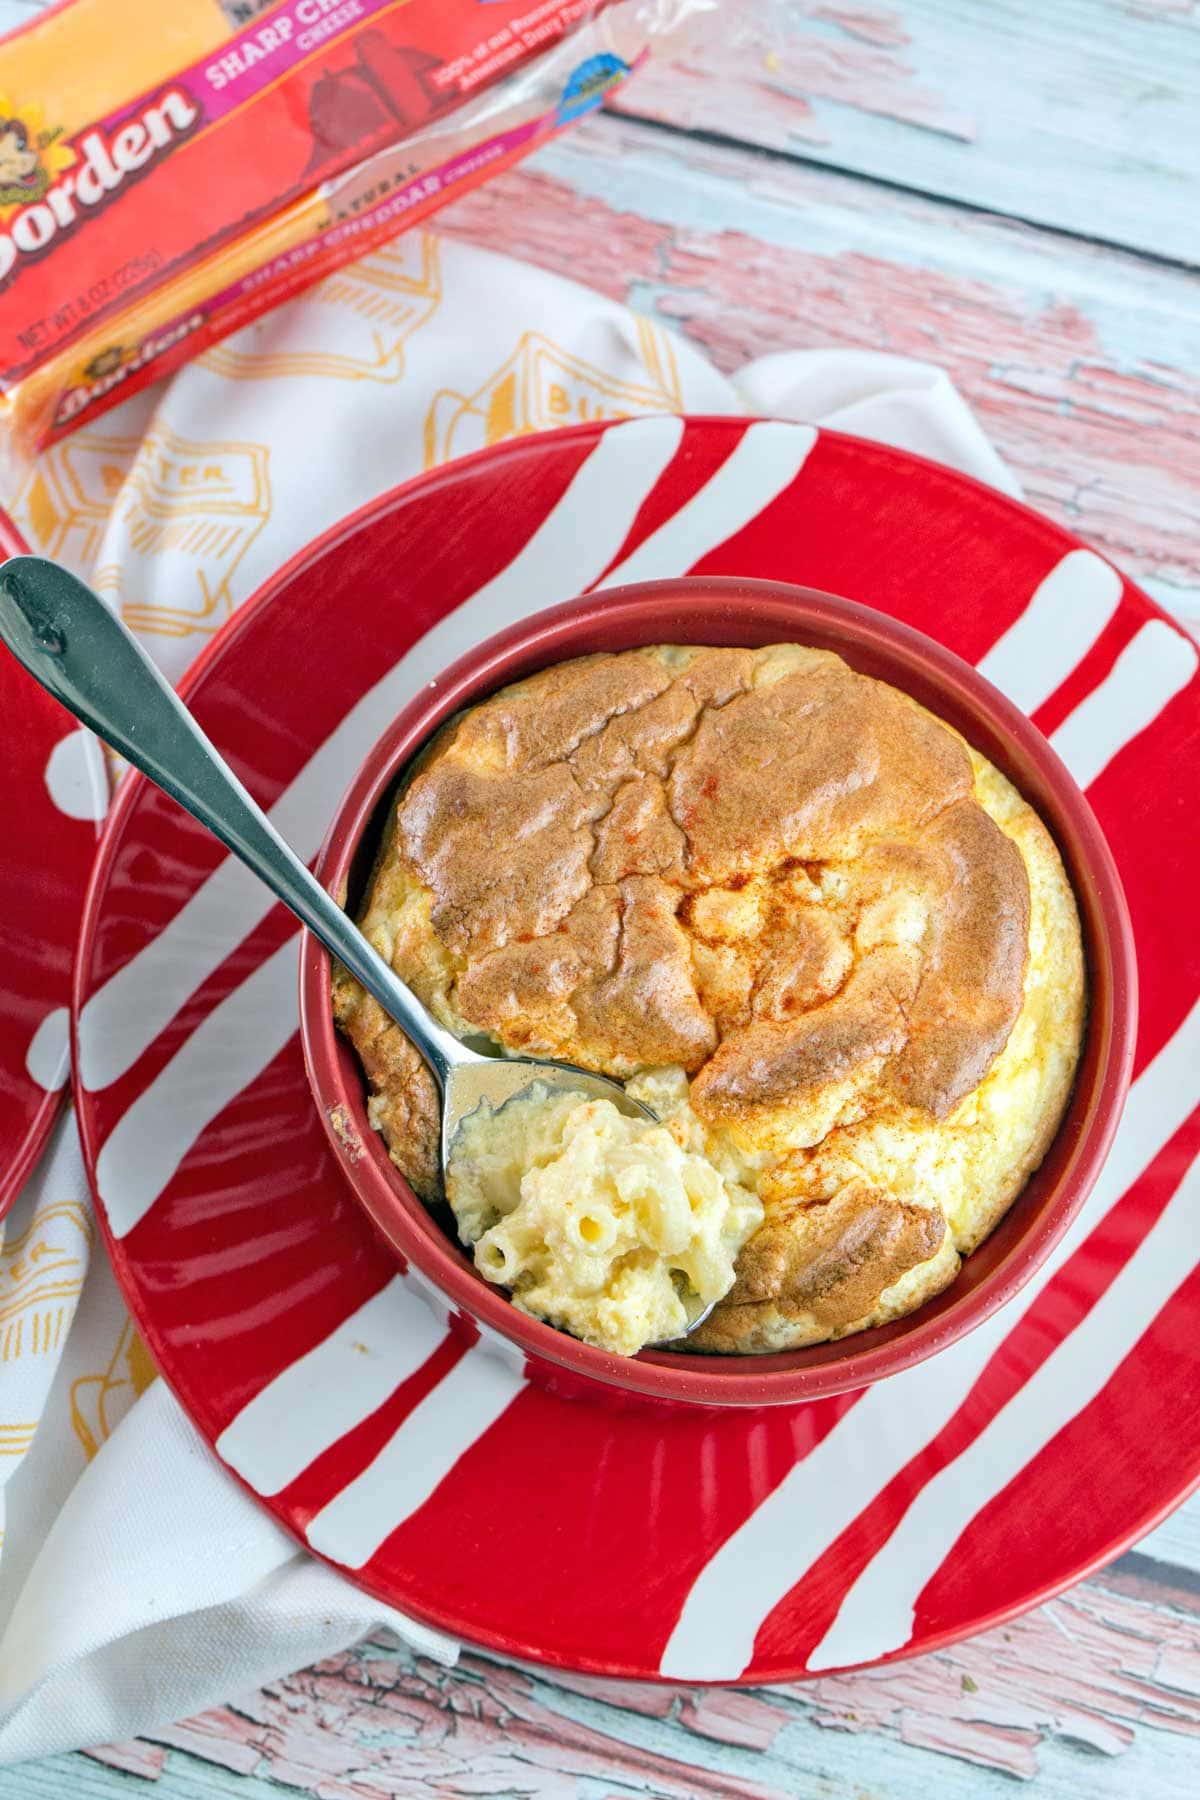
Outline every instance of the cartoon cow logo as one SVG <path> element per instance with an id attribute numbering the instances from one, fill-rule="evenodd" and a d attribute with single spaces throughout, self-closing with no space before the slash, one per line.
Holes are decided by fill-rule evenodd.
<path id="1" fill-rule="evenodd" d="M 118 370 L 136 354 L 136 346 L 127 347 L 120 344 L 113 344 L 96 354 L 84 365 L 83 376 L 86 381 L 93 383 L 104 379 Z"/>
<path id="2" fill-rule="evenodd" d="M 77 160 L 74 151 L 60 141 L 62 128 L 46 129 L 42 107 L 35 104 L 17 106 L 6 96 L 0 93 L 0 209 L 7 209 L 40 201 L 54 180 Z"/>

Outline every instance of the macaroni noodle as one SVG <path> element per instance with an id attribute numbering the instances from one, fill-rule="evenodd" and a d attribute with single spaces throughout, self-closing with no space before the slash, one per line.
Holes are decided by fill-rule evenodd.
<path id="1" fill-rule="evenodd" d="M 498 1109 L 482 1108 L 463 1123 L 451 1149 L 446 1188 L 462 1241 L 474 1247 L 476 1267 L 487 1279 L 510 1289 L 516 1305 L 594 1345 L 625 1355 L 686 1330 L 688 1295 L 705 1304 L 722 1297 L 733 1283 L 735 1254 L 762 1222 L 763 1210 L 753 1193 L 722 1176 L 705 1158 L 683 1149 L 665 1127 L 625 1116 L 611 1103 L 553 1092 L 541 1082 Z"/>

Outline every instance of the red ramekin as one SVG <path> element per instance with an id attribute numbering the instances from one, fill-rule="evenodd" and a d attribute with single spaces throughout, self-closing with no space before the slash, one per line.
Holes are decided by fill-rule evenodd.
<path id="1" fill-rule="evenodd" d="M 339 808 L 318 861 L 319 879 L 338 896 L 362 884 L 397 777 L 446 718 L 523 675 L 574 656 L 656 643 L 756 646 L 789 640 L 836 651 L 855 669 L 900 687 L 956 728 L 1007 775 L 1040 813 L 1059 845 L 1079 902 L 1089 981 L 1088 1033 L 1071 1102 L 1049 1153 L 1009 1212 L 944 1292 L 908 1316 L 833 1343 L 764 1356 L 719 1356 L 648 1350 L 629 1360 L 586 1345 L 512 1307 L 503 1290 L 486 1282 L 404 1182 L 368 1121 L 364 1083 L 355 1054 L 332 1025 L 329 959 L 306 931 L 301 952 L 301 1030 L 310 1081 L 330 1142 L 349 1185 L 410 1276 L 465 1331 L 522 1360 L 526 1374 L 562 1392 L 613 1399 L 615 1390 L 664 1402 L 750 1406 L 808 1401 L 863 1386 L 905 1369 L 961 1338 L 1012 1298 L 1050 1253 L 1089 1194 L 1111 1144 L 1130 1082 L 1136 1023 L 1136 963 L 1129 915 L 1112 855 L 1082 792 L 1039 730 L 971 666 L 913 629 L 866 607 L 809 589 L 765 582 L 692 578 L 611 589 L 538 614 L 484 641 L 421 691 L 370 753 Z"/>

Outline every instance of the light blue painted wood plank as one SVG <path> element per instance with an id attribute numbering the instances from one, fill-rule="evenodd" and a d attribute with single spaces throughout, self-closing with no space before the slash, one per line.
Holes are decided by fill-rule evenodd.
<path id="1" fill-rule="evenodd" d="M 907 1720 L 885 1738 L 838 1727 L 816 1688 L 771 1697 L 790 1716 L 765 1752 L 712 1742 L 687 1729 L 679 1718 L 652 1719 L 560 1688 L 550 1677 L 534 1680 L 530 1699 L 563 1726 L 562 1772 L 552 1793 L 577 1800 L 687 1793 L 689 1768 L 707 1799 L 716 1791 L 803 1800 L 929 1800 L 1002 1800 L 1013 1793 L 1012 1775 L 967 1760 L 952 1752 L 953 1734 L 948 1728 L 944 1755 L 904 1739 Z M 443 1787 L 425 1765 L 404 1775 L 407 1749 L 423 1765 L 413 1722 L 400 1711 L 345 1727 L 332 1720 L 336 1740 L 307 1760 L 301 1742 L 281 1745 L 278 1780 L 266 1758 L 254 1774 L 237 1775 L 180 1750 L 169 1750 L 160 1778 L 151 1783 L 78 1757 L 58 1757 L 0 1772 L 1 1800 L 126 1800 L 134 1792 L 164 1800 L 276 1800 L 280 1794 L 381 1793 L 398 1800 L 431 1800 L 434 1795 L 469 1792 L 490 1800 L 549 1792 L 536 1765 L 526 1765 L 527 1782 L 516 1783 L 523 1765 L 505 1761 L 500 1724 L 472 1734 L 479 1744 L 467 1754 L 461 1779 Z M 1033 1788 L 1040 1800 L 1195 1800 L 1195 1739 L 1146 1730 L 1127 1749 L 1096 1750 L 1061 1733 L 1038 1746 Z M 572 1725 L 582 1727 L 613 1746 L 612 1775 L 571 1774 L 581 1766 Z M 1002 1675 L 995 1695 L 983 1684 L 975 1696 L 980 1716 L 996 1718 L 997 1743 L 1006 1729 L 1012 1733 L 1014 1758 L 1036 1731 L 1006 1726 Z M 469 1714 L 488 1699 L 486 1683 L 472 1672 L 448 1679 L 460 1713 Z M 676 1765 L 670 1783 L 655 1771 L 656 1758 Z M 400 1657 L 401 1673 L 412 1669 L 411 1659 Z"/>
<path id="2" fill-rule="evenodd" d="M 27 23 L 30 17 L 37 12 L 43 10 L 43 0 L 0 0 L 0 33 L 8 31 L 21 24 Z"/>
<path id="3" fill-rule="evenodd" d="M 737 0 L 682 57 L 675 73 L 653 69 L 632 84 L 617 104 L 624 111 L 705 129 L 976 206 L 1187 261 L 1200 263 L 1200 10 L 1181 0 Z M 723 41 L 731 23 L 735 44 Z"/>
<path id="4" fill-rule="evenodd" d="M 63 1755 L 0 1770 L 0 1800 L 243 1800 L 278 1800 L 287 1793 L 296 1794 L 284 1782 L 237 1774 L 179 1752 L 172 1752 L 159 1780 L 150 1780 L 107 1766 L 82 1755 Z"/>
<path id="5" fill-rule="evenodd" d="M 628 256 L 639 268 L 624 296 L 687 334 L 728 371 L 761 352 L 831 345 L 886 349 L 945 366 L 1022 484 L 1030 502 L 1090 539 L 1182 619 L 1200 623 L 1200 311 L 1194 273 L 826 171 L 756 158 L 742 148 L 704 146 L 607 118 L 583 126 L 540 152 L 529 167 L 567 189 L 600 246 L 593 258 L 577 228 L 575 274 L 611 283 L 622 256 L 624 219 L 631 219 Z M 560 222 L 518 222 L 497 246 L 556 267 Z M 462 219 L 485 221 L 485 203 L 472 197 L 447 213 L 447 229 Z M 655 248 L 663 273 L 646 272 L 645 225 L 662 228 Z M 555 196 L 542 193 L 541 208 L 549 215 Z M 486 224 L 507 230 L 493 210 Z"/>
<path id="6" fill-rule="evenodd" d="M 1169 1567 L 1174 1566 L 1200 1577 L 1200 1492 L 1198 1492 L 1156 1529 L 1137 1544 L 1136 1549 L 1140 1554 L 1151 1557 Z M 1200 1752 L 1198 1752 L 1198 1771 L 1200 1771 Z"/>
<path id="7" fill-rule="evenodd" d="M 785 150 L 828 164 L 976 206 L 1193 263 L 1200 263 L 1200 10 L 1183 0 L 858 0 L 727 0 L 671 69 L 662 64 L 641 75 L 620 100 L 621 109 Z M 0 31 L 27 17 L 42 0 L 0 0 Z"/>

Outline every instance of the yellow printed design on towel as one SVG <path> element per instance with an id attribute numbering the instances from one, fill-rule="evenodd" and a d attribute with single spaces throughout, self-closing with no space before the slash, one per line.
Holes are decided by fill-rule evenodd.
<path id="1" fill-rule="evenodd" d="M 683 410 L 679 378 L 670 339 L 647 319 L 636 320 L 637 356 L 645 378 L 623 379 L 570 352 L 539 332 L 524 332 L 511 356 L 471 395 L 443 389 L 435 397 L 425 422 L 424 461 L 427 468 L 510 437 L 577 423 Z"/>
<path id="2" fill-rule="evenodd" d="M 398 382 L 404 374 L 406 341 L 435 315 L 442 297 L 437 241 L 428 233 L 414 233 L 329 276 L 288 313 L 242 334 L 240 342 L 216 345 L 199 359 L 203 365 L 232 380 L 311 376 L 349 381 Z M 259 351 L 245 346 L 255 336 L 266 336 L 272 348 Z"/>
<path id="3" fill-rule="evenodd" d="M 79 1377 L 71 1384 L 70 1403 L 72 1426 L 87 1458 L 91 1460 L 133 1403 L 155 1379 L 156 1372 L 147 1350 L 128 1316 L 121 1329 L 115 1349 L 105 1369 L 98 1373 Z"/>
<path id="4" fill-rule="evenodd" d="M 134 630 L 176 637 L 215 630 L 234 609 L 231 579 L 240 561 L 269 518 L 271 505 L 266 444 L 186 440 L 160 426 L 149 431 L 128 477 L 118 507 L 122 562 L 97 574 L 97 585 L 114 592 L 123 621 Z M 154 558 L 170 559 L 172 605 L 145 600 L 138 575 L 149 572 Z M 180 565 L 191 572 L 190 584 Z"/>
<path id="5" fill-rule="evenodd" d="M 13 517 L 33 549 L 84 572 L 94 568 L 109 515 L 139 448 L 140 439 L 84 431 L 42 455 L 22 486 L 11 509 Z"/>
<path id="6" fill-rule="evenodd" d="M 42 1204 L 25 1230 L 9 1239 L 0 1253 L 0 1364 L 57 1352 L 72 1319 L 88 1263 L 94 1228 L 86 1208 L 78 1202 L 65 1200 Z"/>

